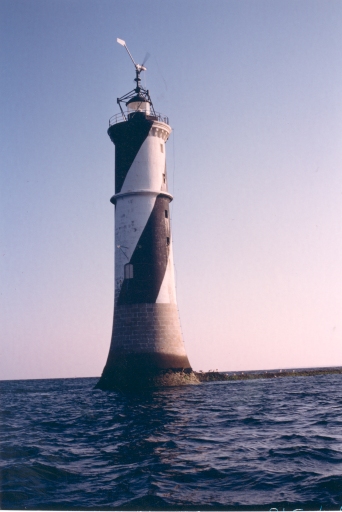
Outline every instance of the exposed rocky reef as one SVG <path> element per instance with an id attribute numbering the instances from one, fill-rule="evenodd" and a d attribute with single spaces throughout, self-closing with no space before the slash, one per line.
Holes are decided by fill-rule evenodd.
<path id="1" fill-rule="evenodd" d="M 327 368 L 295 369 L 276 370 L 256 372 L 247 372 L 225 373 L 216 371 L 202 372 L 194 372 L 200 382 L 227 381 L 262 379 L 289 377 L 296 377 L 331 374 L 342 374 L 342 367 L 329 367 Z"/>
<path id="2" fill-rule="evenodd" d="M 342 374 L 342 367 L 330 367 L 326 368 L 271 370 L 271 371 L 224 373 L 216 371 L 202 372 L 203 371 L 196 372 L 189 369 L 167 370 L 160 370 L 157 372 L 148 372 L 144 371 L 131 373 L 130 375 L 116 375 L 114 380 L 102 380 L 101 385 L 97 385 L 96 388 L 104 390 L 129 391 L 143 391 L 149 389 L 163 388 L 168 387 L 190 385 L 195 385 L 208 382 L 223 381 L 233 381 L 263 379 L 290 377 L 300 377 L 333 374 Z"/>

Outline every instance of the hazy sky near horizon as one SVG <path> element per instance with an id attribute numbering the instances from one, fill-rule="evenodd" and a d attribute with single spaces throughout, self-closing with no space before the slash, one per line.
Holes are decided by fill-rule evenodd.
<path id="1" fill-rule="evenodd" d="M 246 370 L 291 367 L 342 365 L 342 0 L 164 0 L 1 0 L 1 240 L 1 325 L 0 379 L 99 376 L 108 355 L 112 327 L 114 284 L 114 208 L 109 201 L 114 191 L 114 148 L 106 132 L 109 118 L 119 110 L 115 100 L 133 88 L 134 68 L 124 49 L 115 42 L 117 37 L 125 40 L 137 63 L 150 51 L 145 80 L 156 110 L 168 116 L 174 132 L 167 144 L 168 175 L 174 199 L 171 208 L 178 304 L 186 348 L 193 369 Z"/>

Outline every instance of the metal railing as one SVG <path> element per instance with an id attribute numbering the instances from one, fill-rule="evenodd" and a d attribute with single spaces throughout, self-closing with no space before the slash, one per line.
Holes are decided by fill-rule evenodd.
<path id="1" fill-rule="evenodd" d="M 147 114 L 145 112 L 139 111 L 134 112 L 130 111 L 125 111 L 127 112 L 116 114 L 109 119 L 109 127 L 118 123 L 126 121 L 138 114 L 144 114 L 146 118 L 146 119 L 151 120 L 159 121 L 164 123 L 169 124 L 169 118 L 166 116 L 158 112 Z"/>

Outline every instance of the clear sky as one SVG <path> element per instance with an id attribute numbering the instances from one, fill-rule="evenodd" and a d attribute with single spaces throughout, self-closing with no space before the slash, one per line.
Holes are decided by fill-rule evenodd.
<path id="1" fill-rule="evenodd" d="M 114 148 L 106 132 L 109 118 L 119 110 L 115 100 L 133 88 L 134 68 L 124 49 L 115 42 L 117 37 L 125 40 L 137 63 L 150 51 L 145 78 L 156 110 L 168 116 L 174 131 L 167 145 L 168 172 L 173 195 L 172 220 L 178 304 L 186 347 L 193 369 L 239 370 L 342 365 L 342 0 L 1 0 L 1 292 L 1 332 L 0 379 L 99 376 L 108 355 L 112 326 L 114 283 L 114 208 L 109 201 L 114 191 Z"/>

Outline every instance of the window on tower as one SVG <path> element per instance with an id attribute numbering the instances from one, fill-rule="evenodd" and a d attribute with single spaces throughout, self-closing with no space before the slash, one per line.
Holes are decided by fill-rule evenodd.
<path id="1" fill-rule="evenodd" d="M 165 218 L 168 218 L 168 210 L 165 210 Z"/>
<path id="2" fill-rule="evenodd" d="M 162 153 L 164 153 L 164 145 L 162 144 L 160 144 L 160 148 Z"/>
<path id="3" fill-rule="evenodd" d="M 133 265 L 129 263 L 125 265 L 124 270 L 124 278 L 127 279 L 132 279 L 133 277 Z"/>
<path id="4" fill-rule="evenodd" d="M 166 237 L 166 245 L 169 246 L 170 244 L 170 237 Z"/>

